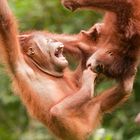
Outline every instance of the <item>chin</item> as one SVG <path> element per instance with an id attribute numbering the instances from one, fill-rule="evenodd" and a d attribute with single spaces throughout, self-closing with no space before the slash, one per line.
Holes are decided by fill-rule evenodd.
<path id="1" fill-rule="evenodd" d="M 63 70 L 64 69 L 68 66 L 68 61 L 63 61 L 65 62 L 57 62 L 56 65 L 58 68 Z"/>

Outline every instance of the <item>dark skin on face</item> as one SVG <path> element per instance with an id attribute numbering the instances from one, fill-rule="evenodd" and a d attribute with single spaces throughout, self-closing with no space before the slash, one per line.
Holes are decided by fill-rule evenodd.
<path id="1" fill-rule="evenodd" d="M 16 90 L 19 92 L 19 96 L 30 113 L 39 120 L 51 130 L 55 135 L 61 139 L 66 140 L 85 140 L 89 135 L 95 128 L 99 123 L 104 113 L 108 112 L 113 109 L 119 104 L 125 101 L 130 94 L 132 86 L 132 82 L 135 76 L 128 77 L 124 80 L 122 80 L 115 86 L 105 91 L 101 94 L 99 96 L 93 97 L 94 93 L 91 93 L 94 91 L 95 79 L 97 75 L 90 70 L 91 66 L 85 69 L 86 65 L 86 61 L 89 55 L 94 49 L 92 44 L 96 44 L 95 39 L 94 41 L 89 39 L 90 37 L 94 38 L 91 30 L 87 31 L 82 31 L 80 34 L 71 36 L 67 35 L 58 35 L 49 33 L 41 32 L 31 32 L 27 34 L 22 35 L 18 38 L 18 33 L 16 25 L 17 24 L 8 5 L 6 0 L 0 0 L 0 47 L 3 51 L 5 62 L 7 65 L 11 74 Z M 76 54 L 81 57 L 80 63 L 75 71 L 71 71 L 67 69 L 68 62 L 63 55 L 63 46 L 65 46 L 65 52 L 71 54 L 71 53 Z"/>

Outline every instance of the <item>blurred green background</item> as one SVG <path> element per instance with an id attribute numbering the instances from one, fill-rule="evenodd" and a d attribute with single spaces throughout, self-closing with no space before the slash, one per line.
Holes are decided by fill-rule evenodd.
<path id="1" fill-rule="evenodd" d="M 72 13 L 63 8 L 60 3 L 60 0 L 9 0 L 10 6 L 16 16 L 19 23 L 19 27 L 20 31 L 33 30 L 37 29 L 38 30 L 44 30 L 46 29 L 52 32 L 63 33 L 78 33 L 82 29 L 87 29 L 92 26 L 96 22 L 101 21 L 102 17 L 99 13 L 96 13 L 92 11 L 80 11 Z M 44 126 L 35 120 L 30 118 L 27 114 L 25 109 L 18 97 L 14 95 L 11 89 L 11 81 L 4 71 L 3 65 L 0 65 L 0 140 L 56 140 L 50 134 Z M 126 103 L 111 114 L 107 114 L 103 119 L 103 123 L 91 137 L 90 140 L 140 140 L 140 126 L 134 123 L 134 119 L 136 115 L 140 110 L 140 71 L 139 71 L 136 78 L 134 88 L 134 92 L 128 102 Z M 109 86 L 112 82 L 104 81 L 98 88 L 99 91 L 104 89 Z"/>

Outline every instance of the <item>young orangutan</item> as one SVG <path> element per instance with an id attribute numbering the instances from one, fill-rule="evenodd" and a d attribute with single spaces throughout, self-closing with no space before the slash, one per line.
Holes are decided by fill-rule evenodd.
<path id="1" fill-rule="evenodd" d="M 131 83 L 134 77 L 133 75 L 124 81 L 122 79 L 118 84 L 118 85 L 104 92 L 98 96 L 92 98 L 92 92 L 94 88 L 95 82 L 96 74 L 91 71 L 90 67 L 83 71 L 85 67 L 86 55 L 86 52 L 83 56 L 83 51 L 91 52 L 91 47 L 83 47 L 82 41 L 77 45 L 77 41 L 72 46 L 72 42 L 65 40 L 63 35 L 61 40 L 61 35 L 52 35 L 48 34 L 48 36 L 42 32 L 35 32 L 26 35 L 22 35 L 19 42 L 17 37 L 18 33 L 15 20 L 9 8 L 6 0 L 0 0 L 0 48 L 5 55 L 4 59 L 9 68 L 10 73 L 16 89 L 18 90 L 19 94 L 25 105 L 30 113 L 48 127 L 55 135 L 61 139 L 66 140 L 85 140 L 93 130 L 98 124 L 104 113 L 109 111 L 126 99 L 129 94 L 127 89 L 125 85 Z M 68 63 L 66 59 L 63 55 L 63 49 L 64 45 L 59 41 L 55 40 L 57 39 L 63 41 L 66 46 L 67 51 L 72 51 L 78 54 L 82 55 L 81 63 L 78 68 L 73 72 L 64 69 L 67 67 Z M 82 37 L 77 37 L 77 39 Z M 71 46 L 69 46 L 69 42 Z"/>

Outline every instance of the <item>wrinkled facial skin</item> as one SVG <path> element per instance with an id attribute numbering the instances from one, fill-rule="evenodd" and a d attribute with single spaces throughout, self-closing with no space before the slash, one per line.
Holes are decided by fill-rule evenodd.
<path id="1" fill-rule="evenodd" d="M 37 36 L 34 41 L 36 42 L 36 44 L 40 49 L 42 53 L 42 55 L 46 56 L 48 59 L 48 53 L 50 58 L 50 60 L 53 65 L 60 67 L 63 69 L 64 68 L 68 65 L 68 63 L 66 59 L 63 55 L 63 51 L 64 45 L 60 42 L 50 39 L 48 39 L 43 36 Z"/>
<path id="2" fill-rule="evenodd" d="M 101 73 L 105 74 L 105 75 L 110 77 L 114 77 L 119 75 L 119 71 L 120 73 L 122 72 L 118 69 L 120 68 L 119 64 L 119 62 L 121 66 L 120 59 L 122 58 L 117 55 L 115 54 L 117 53 L 113 52 L 115 51 L 107 48 L 100 48 L 93 54 L 92 54 L 88 60 L 86 65 L 88 66 L 86 67 L 90 67 L 92 68 L 90 69 L 96 73 Z"/>
<path id="3" fill-rule="evenodd" d="M 94 72 L 98 73 L 102 73 L 103 72 L 105 67 L 109 67 L 113 61 L 114 59 L 113 53 L 112 52 L 107 50 L 108 49 L 100 49 L 98 50 L 89 58 L 87 62 L 87 66 L 91 66 L 91 68 Z"/>
<path id="4" fill-rule="evenodd" d="M 114 42 L 109 40 L 105 42 L 104 40 L 98 45 L 97 46 L 95 52 L 91 55 L 87 62 L 87 67 L 91 67 L 91 70 L 97 73 L 102 73 L 108 77 L 117 79 L 121 79 L 123 77 L 127 77 L 127 75 L 133 75 L 135 72 L 135 63 L 137 60 L 137 58 L 132 54 L 136 54 L 137 52 L 137 48 L 136 50 L 128 46 L 130 45 L 126 43 L 125 44 L 121 42 L 122 43 Z M 103 43 L 104 42 L 106 43 Z"/>
<path id="5" fill-rule="evenodd" d="M 38 34 L 27 38 L 30 40 L 27 42 L 28 46 L 22 46 L 24 52 L 27 56 L 31 58 L 32 62 L 40 69 L 46 72 L 47 71 L 51 71 L 48 73 L 52 73 L 52 71 L 61 72 L 65 68 L 68 66 L 68 62 L 64 56 L 63 55 L 63 50 L 64 46 L 63 43 L 59 42 L 58 41 L 47 38 L 43 35 Z"/>

